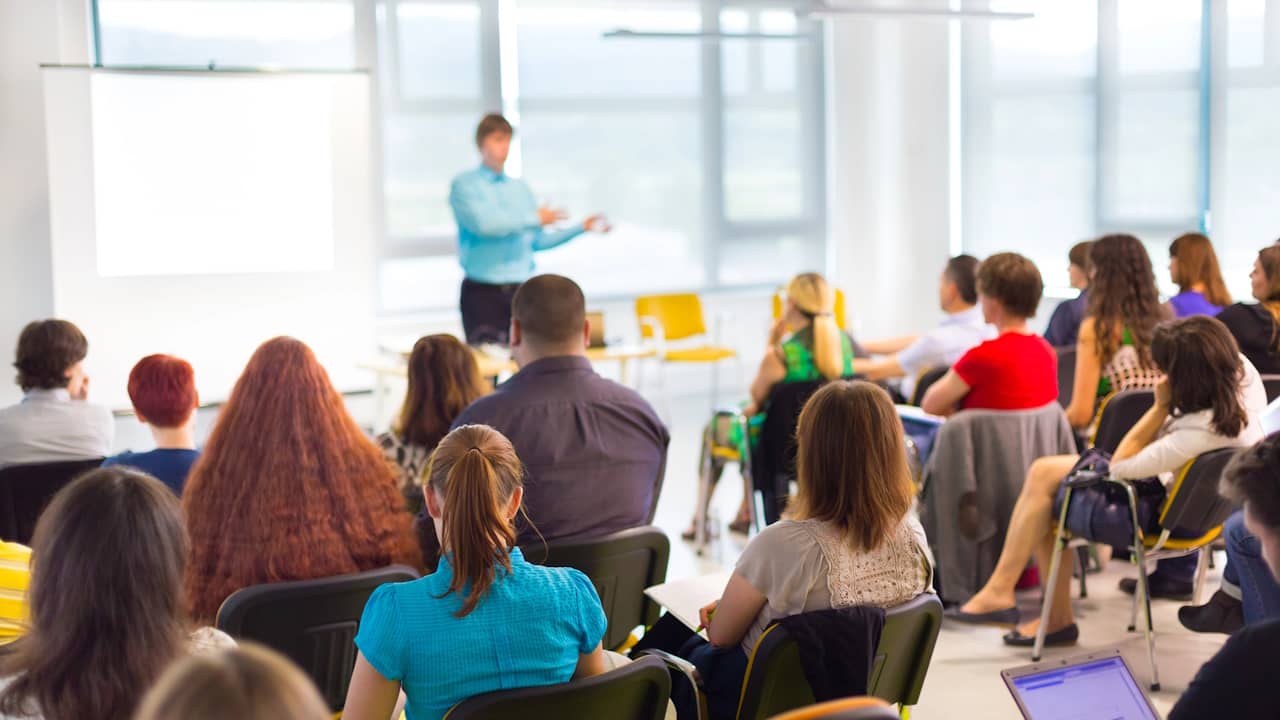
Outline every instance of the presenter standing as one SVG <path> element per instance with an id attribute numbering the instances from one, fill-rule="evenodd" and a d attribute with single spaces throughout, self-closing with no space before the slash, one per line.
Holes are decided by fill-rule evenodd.
<path id="1" fill-rule="evenodd" d="M 488 114 L 478 124 L 475 141 L 481 154 L 482 166 L 458 175 L 451 184 L 450 203 L 458 228 L 460 261 L 464 274 L 460 296 L 461 314 L 467 343 L 473 345 L 489 343 L 508 345 L 512 298 L 519 285 L 533 275 L 535 252 L 559 246 L 588 231 L 607 232 L 611 229 L 602 215 L 592 215 L 579 225 L 554 230 L 547 227 L 567 218 L 563 211 L 538 205 L 532 192 L 523 180 L 507 176 L 504 170 L 514 129 L 505 118 L 497 114 Z"/>

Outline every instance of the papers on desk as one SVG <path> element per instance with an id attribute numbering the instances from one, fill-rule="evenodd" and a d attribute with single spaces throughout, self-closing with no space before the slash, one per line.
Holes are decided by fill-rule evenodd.
<path id="1" fill-rule="evenodd" d="M 726 571 L 718 573 L 679 580 L 653 586 L 645 590 L 646 596 L 663 607 L 671 614 L 692 630 L 697 630 L 699 625 L 699 612 L 701 608 L 721 598 L 732 572 Z"/>

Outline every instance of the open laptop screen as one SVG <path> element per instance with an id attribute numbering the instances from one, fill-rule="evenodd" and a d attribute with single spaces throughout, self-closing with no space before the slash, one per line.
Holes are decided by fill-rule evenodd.
<path id="1" fill-rule="evenodd" d="M 1080 720 L 1087 718 L 1098 720 L 1158 720 L 1147 699 L 1122 658 L 1115 656 L 1062 666 L 1050 667 L 1040 671 L 1006 678 L 1026 718 L 1033 720 Z"/>

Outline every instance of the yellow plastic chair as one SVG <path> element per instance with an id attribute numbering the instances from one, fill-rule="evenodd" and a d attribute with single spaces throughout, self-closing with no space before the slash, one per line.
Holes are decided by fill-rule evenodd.
<path id="1" fill-rule="evenodd" d="M 636 315 L 640 326 L 642 340 L 654 346 L 659 362 L 662 392 L 666 403 L 665 366 L 670 363 L 691 364 L 710 364 L 712 373 L 712 406 L 716 406 L 718 398 L 719 363 L 731 359 L 741 363 L 735 350 L 719 343 L 718 331 L 712 335 L 709 342 L 704 342 L 708 332 L 699 296 L 692 293 L 642 296 L 637 298 L 635 304 Z"/>
<path id="2" fill-rule="evenodd" d="M 899 716 L 888 703 L 878 698 L 863 696 L 830 701 L 787 712 L 773 717 L 769 720 L 898 720 Z"/>
<path id="3" fill-rule="evenodd" d="M 848 330 L 847 319 L 845 308 L 845 295 L 841 289 L 835 288 L 835 306 L 834 313 L 837 326 L 842 329 Z M 772 297 L 772 317 L 776 320 L 781 316 L 783 307 L 782 292 L 777 290 Z"/>

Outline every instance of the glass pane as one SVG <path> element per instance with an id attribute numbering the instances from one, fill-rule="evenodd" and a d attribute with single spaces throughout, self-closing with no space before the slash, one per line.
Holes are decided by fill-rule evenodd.
<path id="1" fill-rule="evenodd" d="M 457 307 L 462 274 L 455 255 L 425 257 L 385 259 L 379 265 L 379 278 L 380 310 L 387 312 L 400 312 L 432 308 Z"/>
<path id="2" fill-rule="evenodd" d="M 1107 204 L 1107 217 L 1128 222 L 1136 221 L 1175 222 L 1196 216 L 1199 204 L 1198 191 L 1199 98 L 1196 89 L 1187 90 L 1131 91 L 1120 93 L 1116 100 L 1116 123 L 1113 192 Z"/>
<path id="3" fill-rule="evenodd" d="M 423 113 L 386 114 L 383 125 L 384 165 L 383 169 L 387 216 L 387 232 L 390 237 L 412 237 L 453 235 L 456 230 L 448 199 L 450 183 L 454 175 L 480 164 L 473 140 L 480 113 Z"/>
<path id="4" fill-rule="evenodd" d="M 1198 70 L 1200 63 L 1201 37 L 1201 0 L 1120 0 L 1118 7 L 1118 69 L 1121 74 L 1132 74 Z"/>
<path id="5" fill-rule="evenodd" d="M 396 5 L 396 46 L 398 50 L 399 89 L 403 99 L 437 98 L 479 98 L 482 91 L 480 37 L 480 9 L 474 4 L 402 3 Z"/>
<path id="6" fill-rule="evenodd" d="M 351 68 L 354 63 L 353 14 L 350 0 L 317 0 L 313 2 L 270 0 L 98 0 L 102 62 L 109 65 L 155 65 L 248 67 L 275 66 L 291 69 L 322 68 Z"/>
<path id="7" fill-rule="evenodd" d="M 768 109 L 751 106 L 739 107 L 729 104 L 724 113 L 724 192 L 726 217 L 732 221 L 788 219 L 800 216 L 804 209 L 804 186 L 802 174 L 800 110 L 796 106 Z"/>
<path id="8" fill-rule="evenodd" d="M 698 97 L 700 88 L 699 59 L 701 43 L 687 39 L 604 38 L 604 32 L 621 28 L 642 32 L 698 32 L 701 28 L 700 11 L 695 3 L 647 3 L 643 9 L 611 7 L 602 8 L 596 3 L 576 3 L 547 0 L 519 0 L 516 11 L 520 96 L 526 98 L 614 97 L 632 99 L 640 97 Z"/>
<path id="9" fill-rule="evenodd" d="M 1224 173 L 1213 180 L 1222 191 L 1214 193 L 1223 199 L 1222 208 L 1215 208 L 1213 237 L 1218 247 L 1224 278 L 1237 298 L 1248 298 L 1251 292 L 1247 276 L 1258 250 L 1280 238 L 1280 229 L 1276 222 L 1276 209 L 1280 191 L 1280 137 L 1275 131 L 1275 119 L 1280 112 L 1280 81 L 1269 87 L 1239 87 L 1228 90 Z"/>
<path id="10" fill-rule="evenodd" d="M 1044 0 L 1033 5 L 1015 0 L 995 0 L 991 4 L 992 9 L 1002 11 L 1034 11 L 1035 18 L 1015 21 L 986 23 L 986 35 L 992 59 L 992 78 L 995 82 L 1016 81 L 1038 81 L 1047 78 L 1092 78 L 1095 74 L 1097 50 L 1097 2 L 1081 0 Z"/>
<path id="11" fill-rule="evenodd" d="M 812 237 L 800 235 L 786 235 L 781 237 L 762 239 L 742 239 L 726 238 L 720 249 L 719 282 L 723 284 L 755 284 L 784 282 L 787 278 L 802 272 L 821 270 L 824 266 L 824 249 L 821 243 L 815 242 Z"/>
<path id="12" fill-rule="evenodd" d="M 762 57 L 763 89 L 767 92 L 792 92 L 796 90 L 797 74 L 797 56 L 800 40 L 770 40 L 768 41 L 756 41 L 761 48 Z M 790 11 L 761 11 L 760 16 L 759 31 L 770 34 L 797 34 L 797 22 L 795 13 Z"/>

